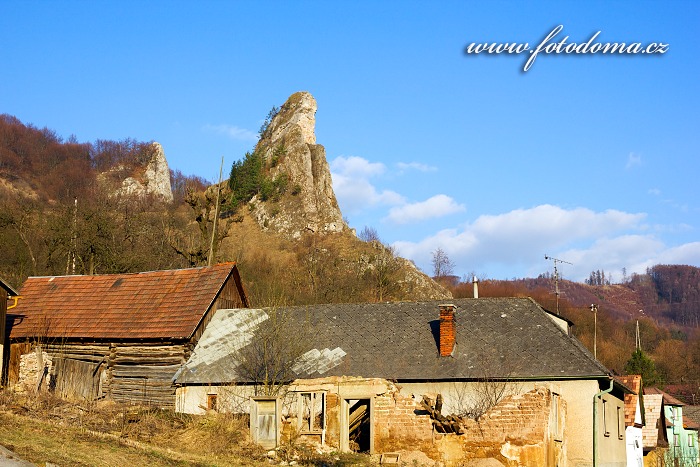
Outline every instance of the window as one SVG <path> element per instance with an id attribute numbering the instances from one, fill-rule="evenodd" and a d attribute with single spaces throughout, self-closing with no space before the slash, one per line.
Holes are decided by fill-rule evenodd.
<path id="1" fill-rule="evenodd" d="M 607 404 L 608 406 L 607 400 L 604 399 L 602 400 L 603 404 L 603 430 L 604 436 L 609 437 L 610 433 L 608 429 L 607 416 Z"/>
<path id="2" fill-rule="evenodd" d="M 303 433 L 321 433 L 325 428 L 325 392 L 303 392 L 299 393 L 298 406 L 298 416 L 300 431 Z"/>
<path id="3" fill-rule="evenodd" d="M 207 410 L 217 411 L 217 394 L 208 394 L 207 397 Z"/>
<path id="4" fill-rule="evenodd" d="M 690 447 L 694 447 L 694 438 L 691 433 L 690 435 L 689 433 L 688 440 L 688 446 Z"/>
<path id="5" fill-rule="evenodd" d="M 680 436 L 679 434 L 675 434 L 673 435 L 674 441 L 674 446 L 680 446 Z"/>
<path id="6" fill-rule="evenodd" d="M 624 412 L 623 412 L 621 407 L 617 406 L 617 421 L 618 439 L 620 440 L 624 439 L 624 430 L 625 432 L 624 423 Z"/>
<path id="7" fill-rule="evenodd" d="M 552 393 L 551 422 L 551 433 L 553 434 L 555 441 L 563 441 L 563 419 L 562 415 L 561 399 L 560 395 L 556 393 Z"/>

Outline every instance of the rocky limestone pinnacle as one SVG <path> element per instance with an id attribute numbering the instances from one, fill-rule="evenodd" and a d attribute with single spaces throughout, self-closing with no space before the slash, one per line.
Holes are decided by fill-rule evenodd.
<path id="1" fill-rule="evenodd" d="M 326 159 L 324 146 L 316 144 L 315 125 L 316 101 L 309 92 L 297 92 L 289 97 L 272 120 L 258 143 L 256 148 L 273 167 L 270 172 L 273 178 L 283 174 L 287 176 L 289 189 L 294 195 L 288 199 L 283 209 L 277 209 L 274 215 L 270 206 L 254 201 L 254 214 L 262 228 L 271 228 L 292 238 L 299 238 L 304 231 L 323 233 L 341 232 L 346 227 L 333 190 L 329 164 Z"/>
<path id="2" fill-rule="evenodd" d="M 169 203 L 173 201 L 173 196 L 171 187 L 169 167 L 162 146 L 156 142 L 151 143 L 151 156 L 142 175 L 137 178 L 130 176 L 122 180 L 121 187 L 117 190 L 117 194 L 133 196 L 154 195 L 164 201 Z"/>

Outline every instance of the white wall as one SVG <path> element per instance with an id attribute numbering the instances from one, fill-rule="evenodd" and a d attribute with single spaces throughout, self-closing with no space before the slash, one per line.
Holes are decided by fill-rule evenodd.
<path id="1" fill-rule="evenodd" d="M 218 411 L 222 412 L 243 413 L 249 413 L 250 407 L 250 397 L 254 395 L 251 387 L 229 386 L 185 386 L 176 388 L 176 412 L 195 414 L 205 414 L 208 394 L 217 394 L 217 401 Z"/>

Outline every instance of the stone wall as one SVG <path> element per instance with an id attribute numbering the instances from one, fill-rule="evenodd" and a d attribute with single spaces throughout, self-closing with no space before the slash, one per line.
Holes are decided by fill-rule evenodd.
<path id="1" fill-rule="evenodd" d="M 48 390 L 52 364 L 52 357 L 44 351 L 39 352 L 35 350 L 20 356 L 19 371 L 19 381 L 14 387 L 16 391 L 21 392 L 27 391 Z M 41 374 L 41 385 L 39 385 L 39 378 Z"/>

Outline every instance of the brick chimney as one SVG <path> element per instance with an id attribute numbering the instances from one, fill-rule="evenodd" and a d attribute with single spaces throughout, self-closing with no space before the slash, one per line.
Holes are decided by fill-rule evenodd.
<path id="1" fill-rule="evenodd" d="M 455 344 L 456 334 L 456 326 L 454 316 L 454 312 L 455 306 L 452 304 L 439 305 L 440 319 L 440 327 L 439 342 L 440 356 L 444 357 L 452 355 Z"/>

